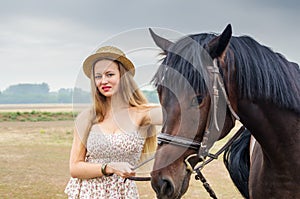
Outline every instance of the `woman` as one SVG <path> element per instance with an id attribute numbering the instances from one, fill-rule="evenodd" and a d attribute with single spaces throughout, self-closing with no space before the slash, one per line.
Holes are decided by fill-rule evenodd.
<path id="1" fill-rule="evenodd" d="M 148 104 L 146 99 L 138 88 L 133 79 L 135 72 L 134 66 L 121 50 L 112 46 L 106 46 L 97 50 L 97 52 L 86 59 L 83 64 L 83 69 L 88 78 L 91 80 L 91 88 L 93 99 L 93 108 L 84 111 L 79 114 L 75 121 L 75 129 L 73 142 L 70 157 L 70 170 L 71 178 L 64 192 L 71 198 L 139 198 L 135 182 L 128 180 L 124 181 L 124 178 L 136 175 L 132 168 L 137 165 L 143 156 L 155 151 L 156 147 L 156 138 L 154 125 L 162 123 L 162 112 L 160 106 L 156 106 Z"/>

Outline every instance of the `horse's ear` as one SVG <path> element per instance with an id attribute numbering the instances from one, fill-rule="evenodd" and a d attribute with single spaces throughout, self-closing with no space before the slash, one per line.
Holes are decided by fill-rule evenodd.
<path id="1" fill-rule="evenodd" d="M 213 59 L 219 57 L 221 57 L 224 53 L 230 41 L 232 34 L 232 28 L 230 24 L 229 23 L 223 32 L 221 32 L 223 33 L 211 41 L 209 42 L 208 46 L 209 50 L 208 48 L 210 54 Z"/>
<path id="2" fill-rule="evenodd" d="M 173 45 L 173 42 L 170 41 L 166 39 L 161 37 L 154 33 L 154 32 L 150 27 L 149 29 L 151 36 L 153 39 L 156 45 L 161 48 L 164 52 L 167 52 L 171 45 Z"/>

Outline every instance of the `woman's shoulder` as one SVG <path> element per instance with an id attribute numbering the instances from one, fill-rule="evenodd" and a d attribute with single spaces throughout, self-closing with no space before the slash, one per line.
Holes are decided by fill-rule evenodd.
<path id="1" fill-rule="evenodd" d="M 75 122 L 75 127 L 79 135 L 86 137 L 86 136 L 88 133 L 92 123 L 93 123 L 94 117 L 94 110 L 91 108 L 87 108 L 79 112 L 79 113 L 75 119 L 74 124 Z"/>
<path id="2" fill-rule="evenodd" d="M 136 116 L 138 123 L 138 124 L 142 125 L 141 124 L 145 123 L 145 121 L 151 121 L 149 122 L 153 124 L 160 123 L 158 124 L 162 123 L 160 121 L 162 117 L 162 109 L 160 105 L 161 104 L 146 104 L 136 107 L 132 107 L 131 109 L 132 113 Z"/>
<path id="3" fill-rule="evenodd" d="M 161 108 L 160 104 L 148 103 L 147 104 L 143 104 L 139 106 L 133 107 L 131 107 L 132 110 L 137 112 L 140 113 L 151 111 L 153 109 L 158 109 L 156 108 L 160 109 Z"/>
<path id="4" fill-rule="evenodd" d="M 87 118 L 91 118 L 94 114 L 94 109 L 91 107 L 87 107 L 89 108 L 86 108 L 82 110 L 77 114 L 76 119 L 77 120 L 85 119 Z"/>

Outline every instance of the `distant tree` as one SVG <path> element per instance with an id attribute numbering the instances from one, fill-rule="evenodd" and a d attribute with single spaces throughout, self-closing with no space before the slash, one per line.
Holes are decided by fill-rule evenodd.
<path id="1" fill-rule="evenodd" d="M 72 97 L 73 93 L 72 89 L 68 88 L 69 89 L 64 88 L 60 88 L 62 89 L 59 89 L 57 96 L 57 99 L 58 103 L 71 103 L 72 101 Z"/>
<path id="2" fill-rule="evenodd" d="M 3 91 L 4 94 L 9 95 L 16 95 L 33 94 L 48 94 L 50 89 L 49 88 L 48 84 L 44 83 L 38 84 L 34 84 L 24 83 L 26 84 L 21 84 L 13 85 L 9 86 L 6 90 Z"/>
<path id="3" fill-rule="evenodd" d="M 81 103 L 89 103 L 93 100 L 91 100 L 91 96 L 90 92 L 85 91 L 80 88 L 75 87 L 73 91 L 72 101 L 74 104 Z"/>

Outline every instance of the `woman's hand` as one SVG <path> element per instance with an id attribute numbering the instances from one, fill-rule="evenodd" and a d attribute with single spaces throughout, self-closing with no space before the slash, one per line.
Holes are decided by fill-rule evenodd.
<path id="1" fill-rule="evenodd" d="M 133 166 L 126 162 L 110 162 L 112 163 L 108 163 L 106 167 L 106 173 L 109 174 L 113 174 L 111 173 L 117 174 L 117 175 L 122 177 L 123 178 L 127 178 L 133 176 L 135 176 L 135 172 L 132 170 Z"/>

